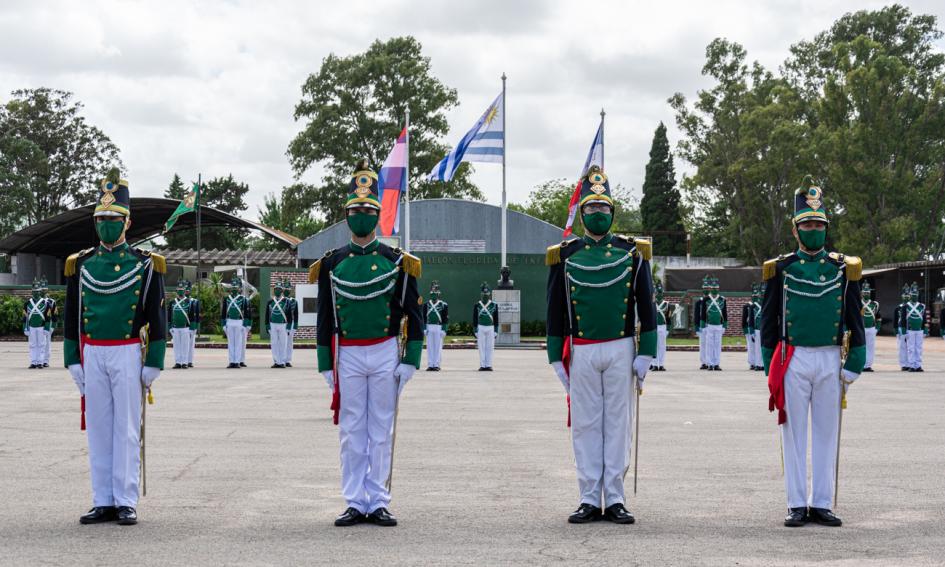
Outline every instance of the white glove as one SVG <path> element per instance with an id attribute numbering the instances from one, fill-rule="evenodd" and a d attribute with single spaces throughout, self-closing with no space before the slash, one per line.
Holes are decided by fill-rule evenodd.
<path id="1" fill-rule="evenodd" d="M 440 334 L 441 334 L 441 338 L 445 338 L 447 334 L 447 332 L 446 331 L 441 329 Z"/>
<path id="2" fill-rule="evenodd" d="M 68 369 L 81 395 L 85 396 L 85 385 L 84 370 L 81 364 L 73 364 L 68 366 Z"/>
<path id="3" fill-rule="evenodd" d="M 394 373 L 394 377 L 398 379 L 399 385 L 398 392 L 398 396 L 401 394 L 406 384 L 413 376 L 417 368 L 412 365 L 403 363 L 399 363 Z"/>
<path id="4" fill-rule="evenodd" d="M 849 386 L 858 379 L 860 375 L 846 369 L 842 369 L 841 371 L 844 393 L 848 390 Z"/>
<path id="5" fill-rule="evenodd" d="M 563 362 L 559 361 L 550 363 L 555 372 L 559 380 L 562 384 L 566 392 L 566 393 L 570 394 L 570 382 L 569 377 L 564 367 Z"/>
<path id="6" fill-rule="evenodd" d="M 334 389 L 334 381 L 333 370 L 327 370 L 321 373 L 324 378 L 326 383 L 331 391 L 335 390 Z"/>
<path id="7" fill-rule="evenodd" d="M 648 370 L 652 361 L 652 357 L 650 356 L 640 355 L 635 358 L 633 362 L 633 367 L 638 379 L 638 387 L 642 387 L 644 381 Z"/>
<path id="8" fill-rule="evenodd" d="M 141 377 L 142 384 L 146 387 L 150 387 L 153 382 L 159 377 L 161 370 L 157 368 L 145 366 L 142 370 Z"/>

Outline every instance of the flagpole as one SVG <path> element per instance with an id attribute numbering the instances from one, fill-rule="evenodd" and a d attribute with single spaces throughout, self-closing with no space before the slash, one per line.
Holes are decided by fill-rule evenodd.
<path id="1" fill-rule="evenodd" d="M 200 275 L 201 255 L 201 207 L 202 177 L 200 173 L 198 173 L 198 180 L 196 196 L 196 204 L 197 208 L 196 215 L 196 229 L 197 233 L 196 238 L 197 256 L 196 279 L 199 285 L 201 279 Z"/>
<path id="2" fill-rule="evenodd" d="M 601 123 L 600 127 L 601 131 L 601 170 L 606 171 L 604 167 L 604 150 L 605 146 L 604 141 L 604 132 L 605 112 L 603 106 L 600 113 L 601 119 Z"/>
<path id="3" fill-rule="evenodd" d="M 502 185 L 501 224 L 501 268 L 507 267 L 507 209 L 506 186 L 506 161 L 507 145 L 506 122 L 507 107 L 506 104 L 506 75 L 503 71 L 502 78 L 502 120 L 503 142 L 502 165 Z"/>
<path id="4" fill-rule="evenodd" d="M 406 109 L 405 117 L 405 141 L 406 145 L 405 168 L 405 227 L 404 242 L 403 246 L 404 250 L 409 252 L 410 248 L 410 193 L 409 158 L 410 136 L 409 132 L 410 124 L 410 111 L 408 105 Z"/>

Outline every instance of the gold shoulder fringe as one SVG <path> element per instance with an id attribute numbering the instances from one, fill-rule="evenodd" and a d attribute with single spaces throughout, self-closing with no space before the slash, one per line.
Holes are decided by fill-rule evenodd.
<path id="1" fill-rule="evenodd" d="M 403 256 L 402 265 L 405 272 L 411 276 L 418 279 L 421 277 L 422 269 L 422 263 L 421 259 L 403 251 Z"/>
<path id="2" fill-rule="evenodd" d="M 861 258 L 854 256 L 844 256 L 844 261 L 846 265 L 846 278 L 850 281 L 859 281 L 862 277 L 862 263 Z"/>
<path id="3" fill-rule="evenodd" d="M 648 239 L 638 238 L 634 238 L 634 244 L 637 250 L 641 255 L 644 260 L 648 261 L 652 259 L 652 241 Z"/>
<path id="4" fill-rule="evenodd" d="M 164 274 L 167 272 L 166 259 L 163 255 L 151 252 L 150 256 L 154 270 L 159 273 Z"/>
<path id="5" fill-rule="evenodd" d="M 771 279 L 776 273 L 776 266 L 780 258 L 774 258 L 768 260 L 764 262 L 762 269 L 762 277 L 764 281 Z"/>
<path id="6" fill-rule="evenodd" d="M 563 243 L 562 244 L 558 244 L 548 247 L 546 251 L 546 257 L 545 262 L 546 266 L 551 266 L 559 264 L 561 260 L 561 250 Z"/>
<path id="7" fill-rule="evenodd" d="M 320 269 L 321 265 L 321 258 L 310 265 L 308 272 L 308 283 L 311 284 L 317 283 L 319 276 Z"/>
<path id="8" fill-rule="evenodd" d="M 69 277 L 75 275 L 76 271 L 77 261 L 80 257 L 88 253 L 93 248 L 87 248 L 76 253 L 69 255 L 66 260 L 64 268 L 64 276 Z"/>

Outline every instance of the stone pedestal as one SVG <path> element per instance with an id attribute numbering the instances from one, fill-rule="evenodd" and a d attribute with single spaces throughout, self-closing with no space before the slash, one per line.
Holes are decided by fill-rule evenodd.
<path id="1" fill-rule="evenodd" d="M 511 289 L 497 289 L 493 291 L 493 300 L 497 305 L 499 313 L 499 331 L 496 340 L 496 344 L 505 345 L 520 344 L 521 320 L 521 290 Z"/>

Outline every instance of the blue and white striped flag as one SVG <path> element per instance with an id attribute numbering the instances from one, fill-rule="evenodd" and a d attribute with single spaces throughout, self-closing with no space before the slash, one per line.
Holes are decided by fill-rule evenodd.
<path id="1" fill-rule="evenodd" d="M 500 93 L 475 124 L 460 141 L 454 149 L 435 166 L 428 176 L 428 181 L 450 181 L 458 168 L 461 162 L 473 162 L 502 163 L 504 148 L 504 142 L 502 93 Z"/>

